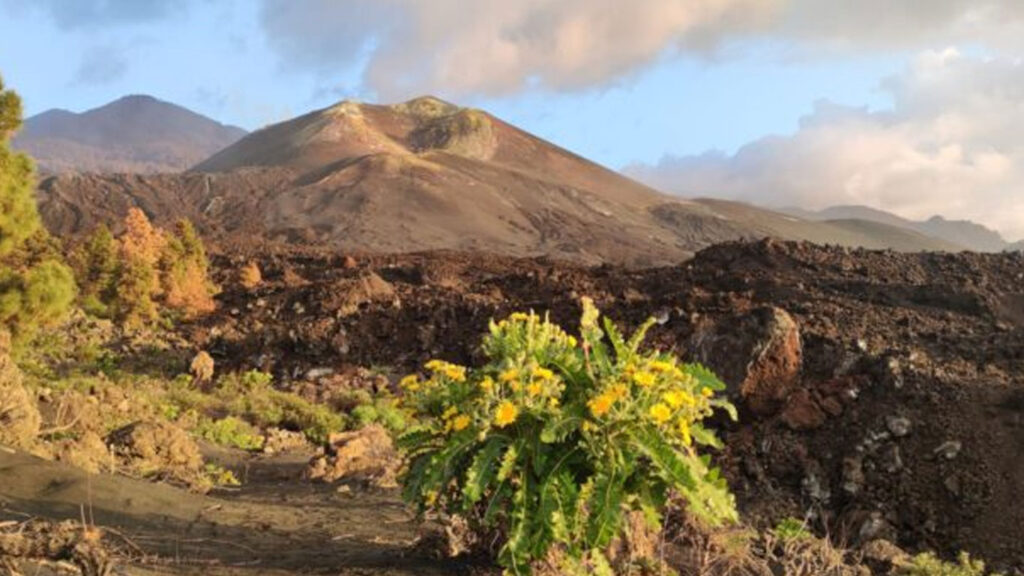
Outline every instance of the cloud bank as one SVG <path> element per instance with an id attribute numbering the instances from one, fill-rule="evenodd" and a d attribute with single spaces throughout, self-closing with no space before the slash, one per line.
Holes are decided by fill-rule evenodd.
<path id="1" fill-rule="evenodd" d="M 766 137 L 746 145 L 730 156 L 719 153 L 680 157 L 667 156 L 655 165 L 633 165 L 625 172 L 660 189 L 689 196 L 715 196 L 774 206 L 798 206 L 811 209 L 840 204 L 863 204 L 882 208 L 919 220 L 936 214 L 974 220 L 996 228 L 1011 240 L 1024 238 L 1024 127 L 1024 64 L 1018 59 L 968 57 L 953 49 L 921 53 L 902 75 L 882 82 L 895 101 L 892 111 L 876 112 L 819 102 L 793 135 Z"/>
<path id="2" fill-rule="evenodd" d="M 269 44 L 285 65 L 328 75 L 345 66 L 364 65 L 364 83 L 384 99 L 399 99 L 432 91 L 455 95 L 504 95 L 535 87 L 563 92 L 605 85 L 648 67 L 662 59 L 686 53 L 716 57 L 735 40 L 762 39 L 785 42 L 795 57 L 812 57 L 849 51 L 910 49 L 968 43 L 1004 50 L 1024 49 L 1024 3 L 1014 0 L 929 0 L 925 3 L 876 0 L 629 0 L 473 0 L 262 0 L 261 22 Z"/>

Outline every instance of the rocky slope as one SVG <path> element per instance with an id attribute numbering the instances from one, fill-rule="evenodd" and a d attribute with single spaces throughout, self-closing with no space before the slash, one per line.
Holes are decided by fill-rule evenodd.
<path id="1" fill-rule="evenodd" d="M 26 119 L 23 130 L 14 138 L 14 147 L 31 153 L 44 173 L 89 172 L 117 172 L 140 173 L 179 172 L 240 139 L 246 132 L 240 128 L 224 125 L 176 105 L 147 96 L 128 96 L 98 108 L 79 113 L 56 109 Z"/>
<path id="2" fill-rule="evenodd" d="M 719 460 L 740 500 L 745 518 L 768 525 L 785 516 L 809 517 L 816 527 L 851 545 L 885 537 L 913 550 L 932 548 L 949 555 L 962 548 L 989 560 L 993 568 L 1024 567 L 1024 511 L 1017 504 L 1024 471 L 1017 453 L 1024 444 L 1024 292 L 1024 255 L 904 254 L 770 242 L 727 244 L 704 250 L 685 266 L 632 271 L 614 267 L 586 268 L 544 261 L 451 254 L 345 257 L 329 252 L 260 249 L 219 260 L 222 270 L 235 270 L 251 257 L 259 262 L 266 280 L 257 290 L 234 289 L 227 275 L 220 313 L 192 329 L 187 338 L 214 352 L 220 365 L 259 366 L 314 394 L 349 366 L 387 365 L 399 373 L 416 369 L 429 357 L 471 363 L 489 319 L 527 308 L 547 313 L 567 327 L 578 322 L 578 296 L 591 295 L 610 317 L 632 326 L 653 314 L 662 322 L 652 331 L 652 344 L 710 364 L 727 381 L 742 409 L 738 426 L 722 422 L 728 447 Z"/>

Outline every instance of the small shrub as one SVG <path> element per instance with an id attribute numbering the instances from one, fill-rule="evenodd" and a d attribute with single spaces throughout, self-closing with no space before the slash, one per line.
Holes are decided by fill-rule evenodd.
<path id="1" fill-rule="evenodd" d="M 220 409 L 229 414 L 237 416 L 263 428 L 272 426 L 301 431 L 312 443 L 324 444 L 331 434 L 346 429 L 346 419 L 326 406 L 311 403 L 296 395 L 274 389 L 271 385 L 273 376 L 257 371 L 250 371 L 240 374 L 231 374 L 220 379 L 212 394 Z"/>
<path id="2" fill-rule="evenodd" d="M 254 261 L 250 261 L 241 267 L 238 274 L 238 280 L 240 285 L 247 290 L 251 290 L 259 286 L 262 281 L 262 274 L 258 264 Z"/>
<path id="3" fill-rule="evenodd" d="M 641 511 L 655 529 L 660 525 L 661 511 L 672 493 L 683 495 L 691 515 L 713 526 L 738 520 L 733 496 L 698 447 L 720 447 L 720 441 L 700 422 L 718 408 L 735 417 L 735 408 L 713 395 L 725 386 L 703 366 L 682 364 L 669 354 L 639 352 L 650 321 L 627 341 L 607 318 L 600 327 L 597 310 L 586 298 L 580 328 L 582 343 L 537 315 L 516 314 L 491 326 L 482 346 L 488 363 L 476 370 L 437 360 L 427 363 L 428 378 L 409 375 L 402 382 L 405 404 L 420 422 L 398 439 L 409 460 L 403 479 L 404 496 L 420 509 L 465 515 L 477 531 L 497 531 L 504 540 L 498 562 L 514 573 L 529 573 L 531 562 L 544 558 L 554 544 L 563 549 L 569 564 L 587 558 L 590 565 L 622 531 L 627 511 Z"/>
<path id="4" fill-rule="evenodd" d="M 202 477 L 200 481 L 206 489 L 214 487 L 236 487 L 242 484 L 233 472 L 215 464 L 207 463 L 204 467 Z"/>
<path id="5" fill-rule="evenodd" d="M 985 563 L 979 560 L 972 560 L 968 552 L 960 552 L 956 563 L 942 561 L 931 553 L 923 553 L 915 556 L 907 566 L 903 567 L 900 573 L 906 576 L 986 576 Z"/>
<path id="6" fill-rule="evenodd" d="M 207 382 L 213 379 L 215 369 L 215 363 L 213 358 L 205 351 L 199 351 L 193 358 L 190 364 L 190 373 L 197 382 Z"/>
<path id="7" fill-rule="evenodd" d="M 781 540 L 786 541 L 806 539 L 813 537 L 813 534 L 807 530 L 805 523 L 797 518 L 788 517 L 781 520 L 776 526 L 773 531 L 774 535 Z"/>
<path id="8" fill-rule="evenodd" d="M 243 420 L 233 416 L 229 416 L 219 420 L 201 419 L 194 432 L 201 437 L 218 445 L 238 448 L 244 450 L 258 450 L 262 448 L 264 440 L 258 429 Z"/>
<path id="9" fill-rule="evenodd" d="M 380 424 L 393 434 L 401 433 L 407 426 L 406 417 L 398 406 L 393 398 L 387 397 L 379 397 L 367 403 L 358 405 L 351 410 L 350 415 L 356 427 L 361 428 L 374 424 Z"/>

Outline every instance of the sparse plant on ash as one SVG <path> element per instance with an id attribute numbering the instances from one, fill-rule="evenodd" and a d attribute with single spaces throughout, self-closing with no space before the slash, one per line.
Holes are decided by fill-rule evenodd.
<path id="1" fill-rule="evenodd" d="M 579 341 L 536 314 L 515 314 L 491 325 L 482 347 L 489 361 L 476 370 L 438 360 L 426 364 L 427 377 L 411 375 L 403 379 L 404 404 L 421 422 L 398 439 L 409 460 L 403 479 L 405 497 L 421 510 L 464 515 L 478 531 L 497 531 L 504 541 L 498 560 L 510 573 L 529 574 L 531 562 L 543 558 L 556 544 L 568 559 L 599 556 L 623 530 L 627 511 L 642 511 L 648 523 L 657 529 L 666 500 L 675 492 L 684 498 L 692 515 L 713 526 L 738 520 L 733 495 L 699 448 L 721 446 L 718 438 L 701 424 L 717 408 L 735 417 L 735 408 L 714 394 L 725 387 L 711 372 L 697 364 L 682 364 L 673 355 L 639 350 L 651 320 L 627 340 L 606 317 L 600 325 L 598 310 L 585 298 Z"/>
<path id="2" fill-rule="evenodd" d="M 968 553 L 962 551 L 955 562 L 945 562 L 931 553 L 922 553 L 914 557 L 899 573 L 908 576 L 983 576 L 987 575 L 985 563 L 979 560 L 972 559 Z M 1000 576 L 994 572 L 991 576 Z"/>
<path id="3" fill-rule="evenodd" d="M 241 286 L 248 290 L 252 290 L 261 284 L 262 280 L 262 273 L 258 264 L 254 261 L 249 261 L 239 269 L 238 276 L 238 280 Z"/>

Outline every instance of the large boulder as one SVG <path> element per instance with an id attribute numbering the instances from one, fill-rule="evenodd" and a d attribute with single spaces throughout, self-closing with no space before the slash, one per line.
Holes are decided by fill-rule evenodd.
<path id="1" fill-rule="evenodd" d="M 727 385 L 731 396 L 739 398 L 756 415 L 765 416 L 773 414 L 784 405 L 799 382 L 803 356 L 800 332 L 796 321 L 783 309 L 769 306 L 726 317 L 698 328 L 693 338 L 691 347 L 695 358 L 716 372 Z"/>
<path id="2" fill-rule="evenodd" d="M 367 482 L 377 487 L 392 487 L 396 485 L 396 476 L 400 463 L 400 459 L 389 434 L 381 425 L 373 424 L 358 430 L 331 435 L 327 454 L 312 461 L 307 472 L 308 478 L 330 482 L 344 479 Z"/>
<path id="3" fill-rule="evenodd" d="M 114 431 L 106 439 L 112 453 L 122 464 L 140 476 L 179 481 L 197 489 L 203 487 L 202 479 L 203 461 L 198 445 L 185 431 L 169 423 L 156 421 L 152 422 L 143 421 L 134 423 Z"/>

